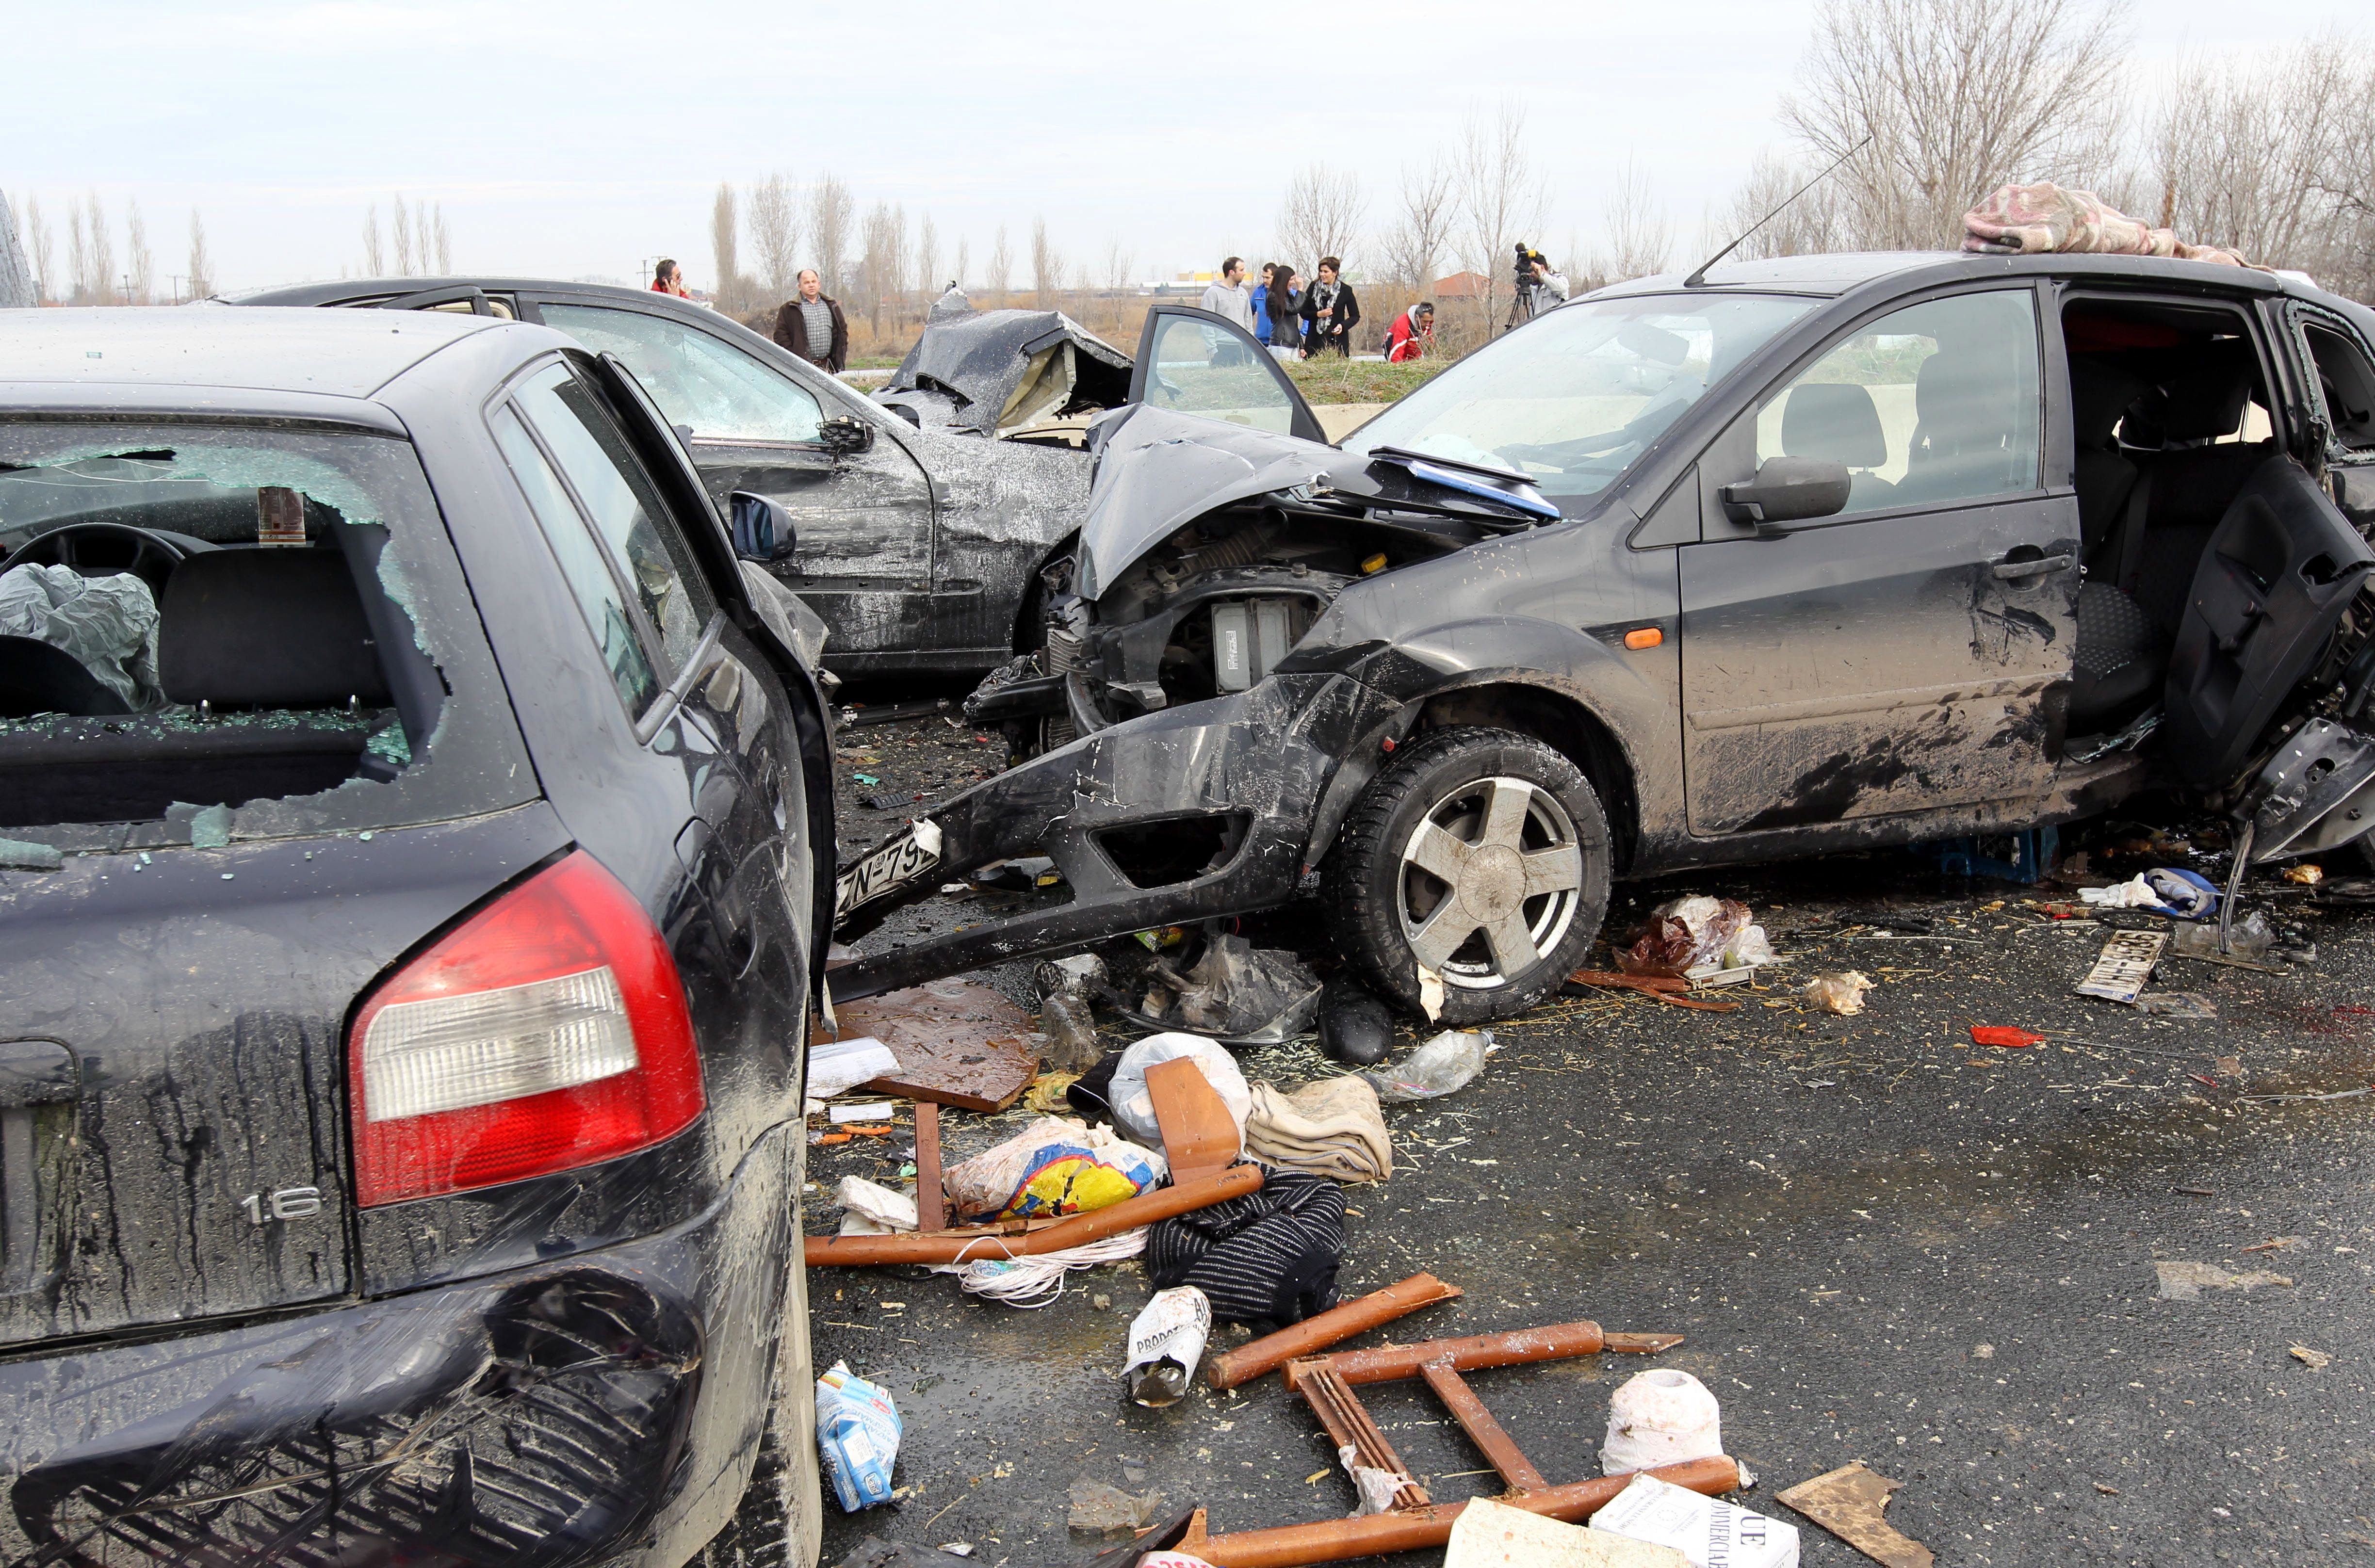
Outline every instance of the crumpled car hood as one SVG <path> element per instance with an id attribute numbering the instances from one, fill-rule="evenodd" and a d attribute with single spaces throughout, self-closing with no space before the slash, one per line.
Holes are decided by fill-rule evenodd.
<path id="1" fill-rule="evenodd" d="M 1109 408 L 1126 403 L 1132 360 L 1059 312 L 1026 310 L 947 312 L 936 308 L 918 341 L 876 399 L 887 405 L 914 407 L 949 428 L 992 435 L 1082 401 Z"/>

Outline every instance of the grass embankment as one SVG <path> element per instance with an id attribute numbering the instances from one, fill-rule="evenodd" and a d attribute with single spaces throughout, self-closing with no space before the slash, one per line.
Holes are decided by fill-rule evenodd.
<path id="1" fill-rule="evenodd" d="M 1398 363 L 1355 361 L 1330 355 L 1287 364 L 1287 372 L 1307 401 L 1314 404 L 1389 403 L 1400 399 L 1452 361 L 1446 358 Z"/>

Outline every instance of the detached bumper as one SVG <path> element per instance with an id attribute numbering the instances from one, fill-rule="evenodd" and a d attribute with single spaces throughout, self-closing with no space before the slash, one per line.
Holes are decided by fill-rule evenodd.
<path id="1" fill-rule="evenodd" d="M 564 1263 L 264 1324 L 0 1364 L 0 1469 L 9 1507 L 0 1516 L 0 1559 L 12 1564 L 172 1562 L 219 1564 L 492 1563 L 538 1568 L 625 1558 L 678 1561 L 739 1494 L 765 1419 L 777 1318 L 798 1242 L 791 1224 L 799 1163 L 796 1126 L 762 1139 L 719 1205 L 679 1231 Z"/>
<path id="2" fill-rule="evenodd" d="M 834 970 L 831 987 L 837 999 L 867 996 L 980 966 L 1062 949 L 1136 929 L 1277 905 L 1294 896 L 1322 796 L 1348 752 L 1396 710 L 1394 701 L 1345 674 L 1277 675 L 1248 690 L 1122 722 L 1009 771 L 942 804 L 926 820 L 919 852 L 914 832 L 863 857 L 844 875 L 842 930 L 862 933 L 890 911 L 929 896 L 940 883 L 1005 859 L 1049 855 L 1072 890 L 1069 903 L 972 925 Z M 1156 845 L 1165 833 L 1183 845 L 1209 835 L 1213 854 L 1200 866 L 1165 866 Z"/>

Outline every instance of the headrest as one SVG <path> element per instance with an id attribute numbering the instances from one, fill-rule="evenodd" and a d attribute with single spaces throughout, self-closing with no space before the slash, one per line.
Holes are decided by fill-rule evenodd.
<path id="1" fill-rule="evenodd" d="M 2234 433 L 2239 428 L 2254 379 L 2248 365 L 2220 355 L 2225 363 L 2214 361 L 2179 372 L 2163 383 L 2158 422 L 2166 440 L 2180 442 L 2206 441 Z"/>
<path id="2" fill-rule="evenodd" d="M 1968 443 L 1986 448 L 2000 445 L 2009 425 L 2008 400 L 2013 380 L 2001 361 L 1985 354 L 1941 351 L 1923 360 L 1916 376 L 1915 410 L 1920 435 L 1932 453 L 1959 451 Z"/>
<path id="3" fill-rule="evenodd" d="M 2073 410 L 2075 438 L 2079 447 L 2099 449 L 2109 446 L 2121 416 L 2149 388 L 2146 381 L 2113 364 L 2096 358 L 2074 356 L 2070 361 L 2073 388 Z"/>
<path id="4" fill-rule="evenodd" d="M 169 701 L 184 703 L 209 702 L 219 708 L 317 709 L 345 705 L 351 696 L 366 706 L 387 706 L 391 697 L 345 557 L 327 548 L 236 548 L 193 554 L 174 568 L 160 605 L 159 656 L 160 679 Z"/>
<path id="5" fill-rule="evenodd" d="M 1783 408 L 1781 442 L 1785 455 L 1837 461 L 1853 468 L 1878 468 L 1889 462 L 1886 443 L 1876 407 L 1869 390 L 1861 384 L 1802 383 L 1791 389 Z"/>

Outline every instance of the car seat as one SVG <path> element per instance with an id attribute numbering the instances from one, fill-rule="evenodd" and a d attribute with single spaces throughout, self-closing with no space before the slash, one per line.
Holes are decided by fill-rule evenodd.
<path id="1" fill-rule="evenodd" d="M 1900 503 L 1972 498 L 2033 488 L 2034 477 L 2013 476 L 2005 436 L 2016 427 L 2015 395 L 2022 379 L 2004 359 L 1984 352 L 1944 348 L 1922 361 L 1915 381 L 1916 428 L 1905 477 L 1896 486 Z"/>
<path id="2" fill-rule="evenodd" d="M 1783 406 L 1780 443 L 1785 455 L 1839 462 L 1850 469 L 1852 488 L 1847 511 L 1866 511 L 1894 504 L 1896 487 L 1873 471 L 1886 465 L 1889 455 L 1878 412 L 1869 389 L 1858 383 L 1804 383 L 1792 387 Z"/>
<path id="3" fill-rule="evenodd" d="M 2077 357 L 2072 360 L 2074 470 L 2086 580 L 2079 586 L 2069 729 L 2079 735 L 2113 730 L 2144 709 L 2163 688 L 2169 641 L 2129 592 L 2119 585 L 2120 545 L 2141 475 L 2136 463 L 2120 448 L 2116 434 L 2121 417 L 2149 388 L 2148 383 L 2113 364 Z"/>

